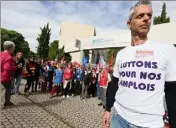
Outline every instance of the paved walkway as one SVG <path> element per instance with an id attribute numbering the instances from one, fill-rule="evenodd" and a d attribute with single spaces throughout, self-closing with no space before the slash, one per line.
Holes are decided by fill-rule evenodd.
<path id="1" fill-rule="evenodd" d="M 96 104 L 100 103 L 99 102 L 96 98 L 86 99 L 88 100 L 80 100 L 79 96 L 69 98 L 55 97 L 51 99 L 49 99 L 49 95 L 47 92 L 46 94 L 34 93 L 34 94 L 27 97 L 23 95 L 13 95 L 12 98 L 12 102 L 16 105 L 12 107 L 5 109 L 1 109 L 1 128 L 101 128 L 101 119 L 104 109 Z M 24 86 L 25 81 L 23 80 L 20 88 L 21 92 L 23 92 Z M 1 98 L 3 98 L 2 96 L 3 92 L 1 92 Z M 1 104 L 2 106 L 2 101 Z"/>

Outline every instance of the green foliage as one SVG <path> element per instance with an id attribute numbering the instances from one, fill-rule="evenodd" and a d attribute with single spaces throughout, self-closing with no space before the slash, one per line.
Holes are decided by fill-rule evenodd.
<path id="1" fill-rule="evenodd" d="M 64 53 L 64 57 L 67 62 L 70 62 L 72 59 L 71 55 L 68 53 Z"/>
<path id="2" fill-rule="evenodd" d="M 64 55 L 64 46 L 58 50 L 58 53 L 56 58 L 59 60 L 61 60 Z"/>
<path id="3" fill-rule="evenodd" d="M 62 48 L 58 50 L 58 53 L 56 58 L 60 61 L 60 59 L 61 61 L 63 56 L 65 60 L 65 61 L 69 62 L 70 60 L 71 62 L 72 58 L 70 54 L 69 53 L 65 53 L 64 49 L 64 45 Z"/>
<path id="4" fill-rule="evenodd" d="M 165 23 L 169 23 L 170 21 L 170 17 L 167 17 L 166 6 L 165 2 L 162 7 L 162 9 L 161 16 L 154 17 L 153 22 L 154 25 L 159 24 Z"/>
<path id="5" fill-rule="evenodd" d="M 44 59 L 48 57 L 49 49 L 49 42 L 51 33 L 51 29 L 49 27 L 49 23 L 47 23 L 47 25 L 42 28 L 40 28 L 41 30 L 41 34 L 38 35 L 37 40 L 39 44 L 38 45 L 37 50 L 37 54 L 38 54 L 40 58 L 44 58 Z"/>
<path id="6" fill-rule="evenodd" d="M 118 52 L 119 50 L 120 52 L 120 48 L 110 48 L 112 49 L 107 49 L 106 51 L 107 55 L 106 53 L 107 57 L 106 62 L 108 64 L 112 54 L 113 54 L 114 59 L 114 61 Z M 115 61 L 114 62 L 115 64 Z"/>
<path id="7" fill-rule="evenodd" d="M 29 56 L 30 50 L 29 45 L 27 41 L 25 41 L 25 39 L 22 34 L 17 32 L 13 30 L 9 30 L 2 28 L 1 29 L 1 51 L 5 50 L 3 48 L 3 43 L 6 41 L 10 41 L 14 42 L 15 46 L 16 45 L 15 49 L 15 53 L 20 51 L 21 52 L 23 53 L 25 58 L 28 58 Z"/>
<path id="8" fill-rule="evenodd" d="M 159 15 L 158 17 L 154 17 L 153 23 L 154 22 L 153 24 L 156 25 L 157 24 L 161 24 L 161 17 Z"/>
<path id="9" fill-rule="evenodd" d="M 57 56 L 59 51 L 58 46 L 59 48 L 59 41 L 58 40 L 54 40 L 50 45 L 49 49 L 49 53 L 48 58 L 54 60 Z"/>

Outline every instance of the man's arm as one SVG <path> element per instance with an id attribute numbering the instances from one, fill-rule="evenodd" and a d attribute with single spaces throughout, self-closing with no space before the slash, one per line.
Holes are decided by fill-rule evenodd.
<path id="1" fill-rule="evenodd" d="M 7 59 L 9 60 L 5 61 L 4 65 L 3 70 L 5 70 L 9 72 L 15 72 L 17 68 L 16 66 L 13 66 L 13 59 Z"/>
<path id="2" fill-rule="evenodd" d="M 167 51 L 166 53 L 167 57 L 166 55 L 167 64 L 166 69 L 165 82 L 166 80 L 165 85 L 165 94 L 166 102 L 168 110 L 168 114 L 169 118 L 170 128 L 176 128 L 176 60 L 174 55 L 176 55 L 176 49 L 173 45 L 169 45 L 166 50 Z"/>
<path id="3" fill-rule="evenodd" d="M 118 89 L 118 85 L 119 79 L 113 76 L 112 79 L 111 84 L 108 86 L 107 91 L 106 97 L 107 95 L 106 100 L 106 111 L 110 112 L 111 109 L 115 101 L 115 95 Z"/>
<path id="4" fill-rule="evenodd" d="M 171 128 L 176 128 L 176 81 L 172 82 L 166 82 L 165 85 L 165 95 L 166 101 L 168 112 L 170 127 Z"/>

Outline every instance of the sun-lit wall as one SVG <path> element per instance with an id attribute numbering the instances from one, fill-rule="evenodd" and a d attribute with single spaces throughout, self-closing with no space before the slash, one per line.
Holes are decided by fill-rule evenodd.
<path id="1" fill-rule="evenodd" d="M 62 21 L 61 24 L 60 28 L 59 43 L 59 48 L 61 48 L 65 45 L 73 42 L 77 39 L 79 39 L 91 37 L 95 35 L 95 30 L 94 26 L 81 24 L 72 22 L 64 21 Z M 73 53 L 70 53 L 72 57 L 72 61 L 74 61 L 81 62 L 82 54 L 81 52 L 77 52 Z"/>

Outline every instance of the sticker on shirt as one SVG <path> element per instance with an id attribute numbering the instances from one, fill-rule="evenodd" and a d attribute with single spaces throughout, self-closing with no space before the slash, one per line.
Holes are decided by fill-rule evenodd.
<path id="1" fill-rule="evenodd" d="M 154 54 L 154 51 L 152 50 L 136 50 L 136 58 L 144 58 L 149 57 L 153 58 Z"/>

